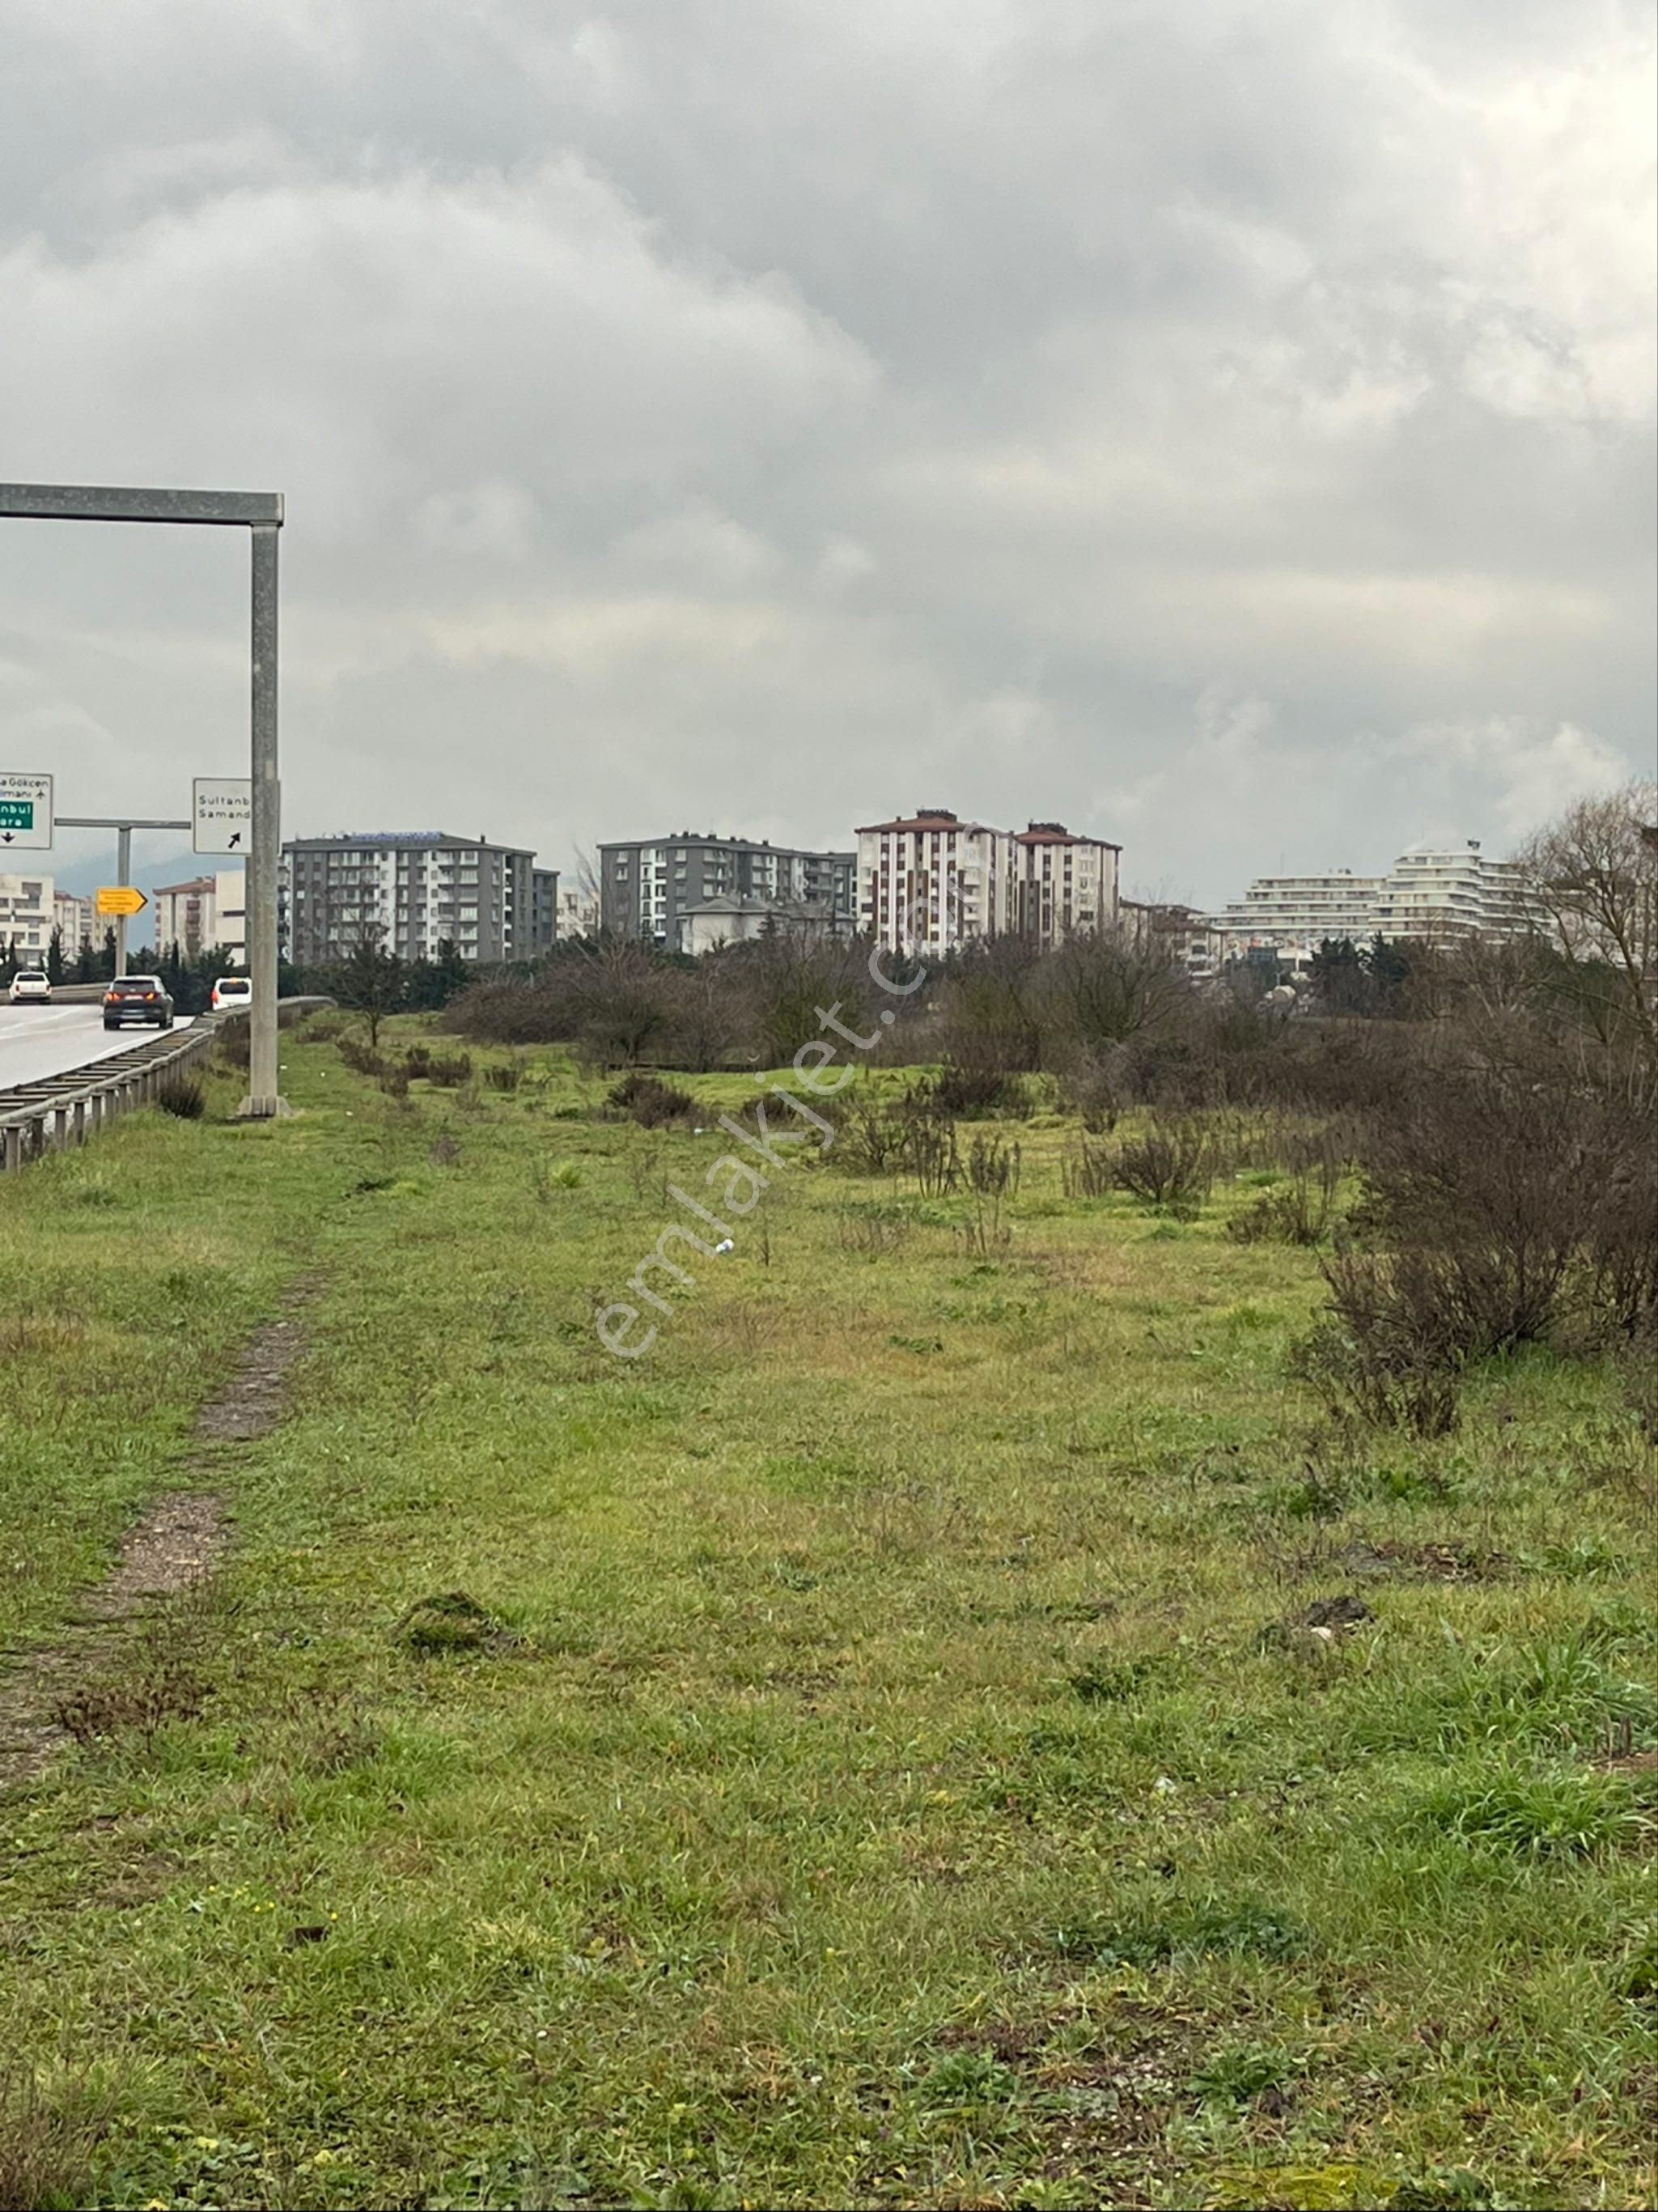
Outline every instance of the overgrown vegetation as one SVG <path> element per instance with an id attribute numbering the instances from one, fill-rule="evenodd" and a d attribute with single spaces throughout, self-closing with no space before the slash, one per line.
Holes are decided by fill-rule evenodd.
<path id="1" fill-rule="evenodd" d="M 483 1044 L 458 1089 L 419 1073 L 447 1054 L 407 1016 L 337 1016 L 284 1037 L 291 1121 L 234 1123 L 235 1069 L 210 1070 L 200 1120 L 146 1112 L 0 1186 L 9 1279 L 0 1416 L 0 1554 L 13 1669 L 71 1647 L 79 1605 L 146 1498 L 202 1484 L 228 1496 L 236 1542 L 187 1643 L 136 1632 L 60 1698 L 72 1741 L 4 1799 L 9 1943 L 0 1946 L 0 2046 L 9 2053 L 5 2186 L 95 2203 L 1528 2204 L 1650 2202 L 1658 1717 L 1649 1584 L 1658 1482 L 1648 1119 L 1638 1048 L 1518 1010 L 1420 1029 L 1404 1018 L 1236 1042 L 1224 1080 L 1170 1029 L 1131 1066 L 1102 1049 L 1111 1099 L 1050 1111 L 1054 1070 L 1023 1067 L 1029 1116 L 955 1113 L 931 1066 L 863 1064 L 823 1154 L 805 1145 L 718 1260 L 693 1253 L 648 1359 L 611 1359 L 594 1324 L 721 1153 L 756 1095 L 752 1070 L 681 1076 L 684 1109 L 646 1128 L 570 1044 Z M 317 1276 L 288 1417 L 264 1440 L 194 1460 L 189 1418 L 287 1279 Z M 1119 1180 L 1151 1143 L 1205 1164 L 1180 1206 Z M 1303 1196 L 1314 1240 L 1230 1226 L 1271 1199 L 1298 1232 Z"/>

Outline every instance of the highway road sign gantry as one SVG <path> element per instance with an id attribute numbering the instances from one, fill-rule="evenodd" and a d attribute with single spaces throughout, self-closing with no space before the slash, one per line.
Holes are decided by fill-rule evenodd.
<path id="1" fill-rule="evenodd" d="M 0 851 L 16 849 L 49 849 L 54 842 L 53 779 L 52 774 L 0 769 Z"/>
<path id="2" fill-rule="evenodd" d="M 285 513 L 282 495 L 188 489 L 0 483 L 0 518 L 246 527 L 250 548 L 250 752 L 253 798 L 246 890 L 247 964 L 252 984 L 249 1054 L 249 1089 L 240 1112 L 253 1118 L 277 1116 L 288 1111 L 280 1092 L 277 1051 L 278 879 L 281 843 L 278 768 L 278 539 Z"/>
<path id="3" fill-rule="evenodd" d="M 246 854 L 250 845 L 252 805 L 252 779 L 197 777 L 192 783 L 193 850 L 197 854 Z"/>

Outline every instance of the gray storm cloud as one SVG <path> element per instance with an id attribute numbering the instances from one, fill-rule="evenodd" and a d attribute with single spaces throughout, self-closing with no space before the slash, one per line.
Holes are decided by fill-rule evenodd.
<path id="1" fill-rule="evenodd" d="M 1004 817 L 1056 814 L 1122 842 L 1132 882 L 1215 899 L 1271 864 L 1376 866 L 1430 828 L 1508 842 L 1575 794 L 1651 764 L 1653 39 L 1644 8 L 1126 3 L 642 0 L 611 7 L 288 0 L 252 9 L 142 0 L 118 9 L 0 0 L 9 66 L 0 89 L 0 475 L 23 479 L 219 483 L 285 490 L 285 794 L 295 829 L 437 823 L 526 838 L 558 861 L 599 839 L 692 823 L 816 842 L 918 801 Z M 82 811 L 181 796 L 190 773 L 234 770 L 243 735 L 241 574 L 227 544 L 17 524 L 0 529 L 0 765 L 54 767 Z"/>

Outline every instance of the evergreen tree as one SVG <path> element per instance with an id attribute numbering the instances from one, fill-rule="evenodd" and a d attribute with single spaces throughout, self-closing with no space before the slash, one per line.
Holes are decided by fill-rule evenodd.
<path id="1" fill-rule="evenodd" d="M 50 982 L 55 985 L 64 982 L 66 979 L 63 940 L 61 929 L 54 926 L 50 936 L 46 963 L 46 971 Z"/>

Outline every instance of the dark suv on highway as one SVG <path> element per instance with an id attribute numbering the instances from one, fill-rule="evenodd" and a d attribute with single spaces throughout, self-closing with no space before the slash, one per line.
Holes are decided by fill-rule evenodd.
<path id="1" fill-rule="evenodd" d="M 108 988 L 103 1000 L 103 1026 L 107 1030 L 118 1029 L 130 1021 L 165 1029 L 173 1025 L 174 1005 L 161 978 L 153 975 L 133 975 L 116 978 Z"/>

